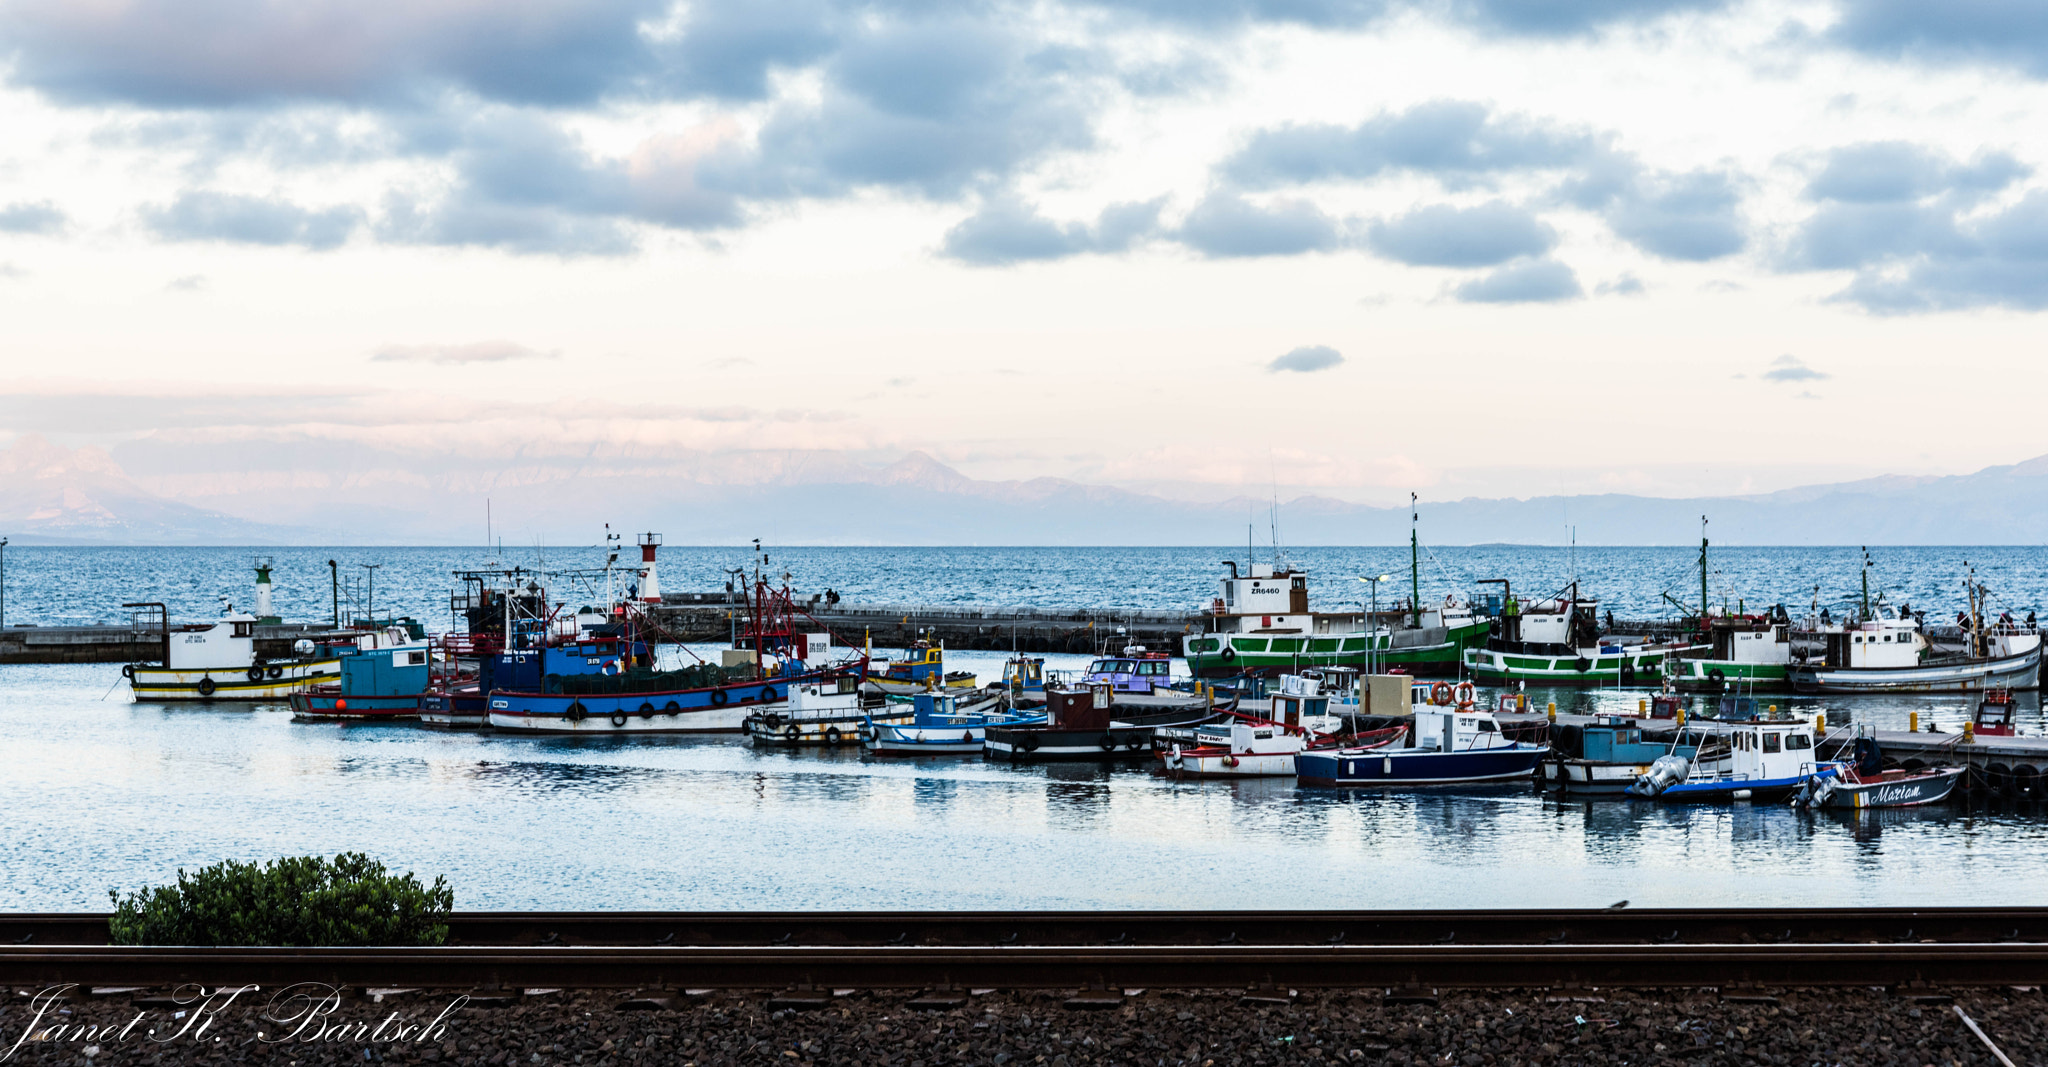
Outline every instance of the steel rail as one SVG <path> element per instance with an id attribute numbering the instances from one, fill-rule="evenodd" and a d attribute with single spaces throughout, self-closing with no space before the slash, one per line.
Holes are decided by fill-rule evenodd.
<path id="1" fill-rule="evenodd" d="M 451 946 L 598 946 L 927 947 L 1309 945 L 1794 944 L 1941 942 L 2048 942 L 2048 908 L 1899 908 L 1621 909 L 1584 910 L 1506 909 L 1453 911 L 723 912 L 457 912 L 448 919 Z M 0 945 L 103 945 L 111 941 L 105 913 L 0 914 Z"/>
<path id="2" fill-rule="evenodd" d="M 466 989 L 546 986 L 575 988 L 774 989 L 796 986 L 870 988 L 1245 988 L 1264 985 L 1320 988 L 1618 986 L 2048 985 L 2048 944 L 1916 943 L 1904 944 L 1752 944 L 1491 946 L 1487 945 L 1227 945 L 1196 947 L 1120 946 L 597 947 L 251 948 L 12 946 L 0 950 L 0 981 L 19 987 L 78 986 L 282 986 L 297 983 Z"/>

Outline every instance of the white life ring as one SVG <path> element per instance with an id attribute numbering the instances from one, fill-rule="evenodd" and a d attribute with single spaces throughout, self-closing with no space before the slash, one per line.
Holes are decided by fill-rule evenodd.
<path id="1" fill-rule="evenodd" d="M 1457 684 L 1455 690 L 1457 705 L 1461 708 L 1470 708 L 1474 706 L 1476 695 L 1476 688 L 1472 682 L 1465 681 Z"/>

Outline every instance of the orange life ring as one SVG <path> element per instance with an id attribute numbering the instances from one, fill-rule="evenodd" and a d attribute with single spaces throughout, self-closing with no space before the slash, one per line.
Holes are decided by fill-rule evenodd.
<path id="1" fill-rule="evenodd" d="M 1430 704 L 1437 706 L 1447 706 L 1451 703 L 1453 696 L 1453 689 L 1449 683 L 1440 681 L 1433 684 L 1430 691 Z"/>
<path id="2" fill-rule="evenodd" d="M 1476 698 L 1476 687 L 1469 681 L 1459 682 L 1455 690 L 1458 706 L 1462 708 L 1470 708 L 1474 706 Z"/>

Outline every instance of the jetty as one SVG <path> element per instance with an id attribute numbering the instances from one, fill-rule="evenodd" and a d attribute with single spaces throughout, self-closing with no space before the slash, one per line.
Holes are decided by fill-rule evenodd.
<path id="1" fill-rule="evenodd" d="M 18 624 L 0 631 L 0 664 L 99 663 L 124 663 L 155 659 L 162 653 L 162 632 L 123 625 L 91 626 L 42 626 Z M 269 658 L 289 657 L 293 643 L 300 639 L 343 634 L 327 624 L 258 624 L 254 629 L 257 654 Z"/>
<path id="2" fill-rule="evenodd" d="M 1016 606 L 829 601 L 820 593 L 797 599 L 795 607 L 848 643 L 870 640 L 878 647 L 905 647 L 919 640 L 937 641 L 952 649 L 1087 654 L 1119 650 L 1133 643 L 1178 655 L 1184 635 L 1204 631 L 1206 617 L 1202 613 L 1123 610 L 1108 608 L 1056 609 Z M 745 603 L 736 597 L 719 592 L 668 594 L 649 612 L 666 641 L 724 642 L 745 625 Z"/>

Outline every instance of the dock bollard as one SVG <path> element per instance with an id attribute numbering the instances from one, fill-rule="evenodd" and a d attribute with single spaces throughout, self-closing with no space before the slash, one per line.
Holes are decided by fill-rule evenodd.
<path id="1" fill-rule="evenodd" d="M 1686 713 L 1684 707 L 1679 707 L 1675 713 L 1675 726 L 1683 729 L 1686 719 Z"/>
<path id="2" fill-rule="evenodd" d="M 1639 697 L 1637 717 L 1643 717 L 1647 712 L 1647 702 L 1646 698 Z"/>
<path id="3" fill-rule="evenodd" d="M 1919 732 L 1919 712 L 1914 711 L 1909 713 L 1909 732 L 1915 733 Z"/>
<path id="4" fill-rule="evenodd" d="M 1550 721 L 1555 723 L 1557 714 L 1555 702 L 1550 701 L 1547 707 L 1547 716 Z"/>
<path id="5" fill-rule="evenodd" d="M 1528 703 L 1526 693 L 1517 693 L 1516 697 L 1517 711 L 1526 712 Z"/>
<path id="6" fill-rule="evenodd" d="M 1974 722 L 1966 720 L 1963 724 L 1963 735 L 1961 743 L 1970 744 L 1974 743 Z"/>
<path id="7" fill-rule="evenodd" d="M 1777 717 L 1778 709 L 1776 705 L 1768 705 L 1767 708 L 1768 716 L 1774 719 Z"/>
<path id="8" fill-rule="evenodd" d="M 1826 733 L 1825 713 L 1816 713 L 1814 720 L 1815 726 L 1816 738 L 1824 737 Z"/>

